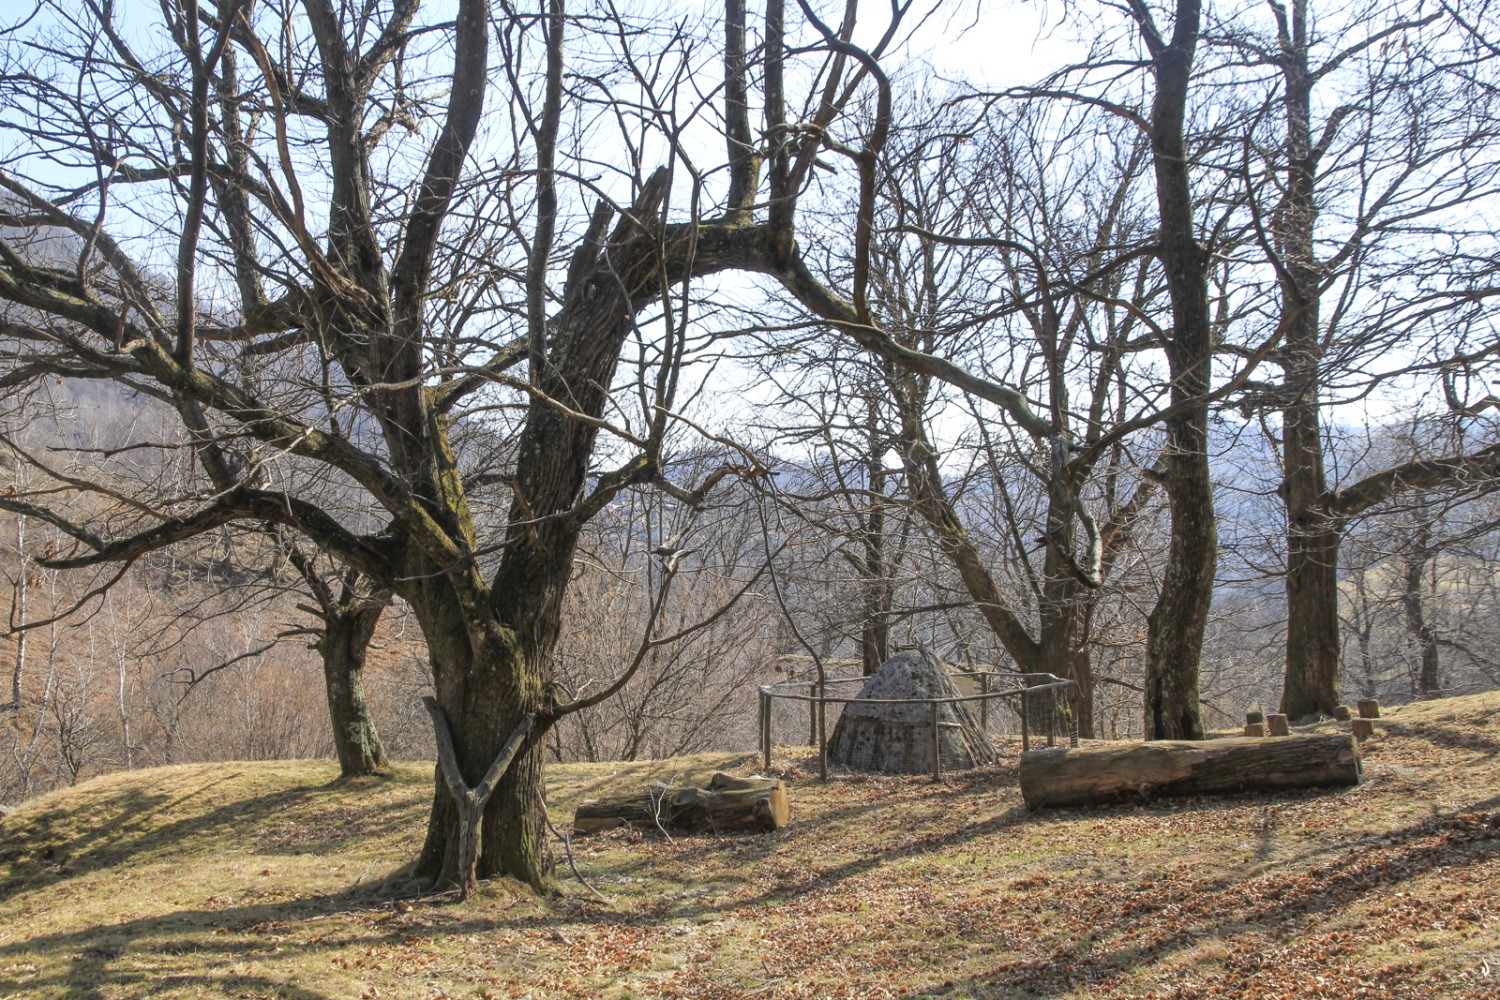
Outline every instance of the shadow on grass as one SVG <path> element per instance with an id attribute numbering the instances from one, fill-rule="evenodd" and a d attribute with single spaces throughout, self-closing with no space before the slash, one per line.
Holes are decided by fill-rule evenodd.
<path id="1" fill-rule="evenodd" d="M 1225 973 L 1243 981 L 1215 984 L 1222 990 L 1249 984 L 1273 945 L 1289 946 L 1326 914 L 1345 911 L 1437 871 L 1462 869 L 1492 861 L 1500 850 L 1500 815 L 1492 811 L 1500 802 L 1496 796 L 1376 838 L 1382 851 L 1375 857 L 1368 844 L 1347 845 L 1333 862 L 1296 873 L 1256 895 L 1237 875 L 1194 883 L 1191 899 L 1174 898 L 1169 892 L 1145 890 L 1134 904 L 1112 909 L 1083 903 L 1081 919 L 1093 929 L 1085 938 L 1062 946 L 1036 949 L 1035 956 L 1003 963 L 990 972 L 959 982 L 949 981 L 909 993 L 907 997 L 1048 997 L 1101 988 L 1137 973 L 1141 967 L 1203 942 L 1250 934 L 1256 947 L 1229 951 L 1224 957 Z M 1173 930 L 1141 934 L 1157 928 L 1151 914 L 1171 906 Z M 1386 977 L 1382 985 L 1398 994 L 1401 984 Z"/>
<path id="2" fill-rule="evenodd" d="M 201 800 L 219 786 L 231 783 L 242 775 L 231 766 L 224 772 L 167 792 L 134 786 L 88 796 L 86 814 L 74 800 L 67 809 L 44 809 L 15 821 L 0 852 L 0 903 L 22 891 L 44 890 L 60 882 L 108 867 L 176 858 L 187 844 L 196 852 L 217 850 L 226 841 L 254 836 L 257 853 L 322 853 L 359 839 L 384 837 L 415 822 L 413 811 L 426 803 L 391 809 L 372 810 L 359 803 L 360 791 L 398 778 L 374 777 L 287 788 L 248 798 L 236 798 L 202 809 Z M 188 813 L 174 819 L 164 818 L 180 810 Z"/>
<path id="3" fill-rule="evenodd" d="M 0 947 L 0 996 L 53 996 L 76 1000 L 89 1000 L 181 992 L 191 995 L 194 987 L 219 996 L 271 996 L 293 1000 L 332 1000 L 336 996 L 287 983 L 253 969 L 257 959 L 287 947 L 312 953 L 346 945 L 346 939 L 325 943 L 275 943 L 237 931 L 380 905 L 381 895 L 354 890 L 288 901 L 213 908 L 190 909 L 71 932 L 36 936 Z M 27 973 L 38 959 L 59 972 Z M 235 965 L 246 967 L 242 973 L 229 967 Z"/>
<path id="4" fill-rule="evenodd" d="M 1483 753 L 1489 756 L 1500 755 L 1500 738 L 1473 725 L 1456 724 L 1432 721 L 1407 724 L 1395 719 L 1381 720 L 1379 728 L 1381 735 L 1388 738 L 1397 738 L 1426 743 L 1439 750 L 1469 750 Z"/>

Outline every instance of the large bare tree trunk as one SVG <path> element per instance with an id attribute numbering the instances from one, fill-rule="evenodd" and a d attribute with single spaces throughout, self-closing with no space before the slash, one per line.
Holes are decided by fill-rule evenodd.
<path id="1" fill-rule="evenodd" d="M 1199 0 L 1177 0 L 1170 39 L 1160 35 L 1145 4 L 1133 0 L 1132 7 L 1152 58 L 1156 87 L 1151 120 L 1151 139 L 1160 226 L 1160 256 L 1172 302 L 1173 330 L 1166 349 L 1171 384 L 1170 399 L 1176 413 L 1167 420 L 1163 478 L 1171 517 L 1171 536 L 1167 564 L 1158 601 L 1148 617 L 1145 712 L 1148 739 L 1201 739 L 1203 734 L 1198 691 L 1199 663 L 1213 592 L 1217 556 L 1217 528 L 1207 448 L 1208 411 L 1212 350 L 1207 284 L 1208 251 L 1197 239 L 1187 153 L 1184 139 L 1185 115 L 1201 13 Z"/>
<path id="2" fill-rule="evenodd" d="M 1319 377 L 1324 354 L 1321 333 L 1321 283 L 1324 276 L 1315 250 L 1318 152 L 1314 147 L 1311 130 L 1311 94 L 1314 82 L 1308 63 L 1307 0 L 1294 0 L 1289 24 L 1281 12 L 1281 67 L 1285 93 L 1287 182 L 1276 228 L 1284 263 L 1281 276 L 1286 401 L 1282 413 L 1283 498 L 1287 523 L 1287 561 L 1285 587 L 1287 604 L 1286 675 L 1280 711 L 1294 719 L 1330 712 L 1338 705 L 1340 648 L 1337 574 L 1342 525 L 1326 513 L 1324 503 L 1327 487 L 1323 450 Z"/>

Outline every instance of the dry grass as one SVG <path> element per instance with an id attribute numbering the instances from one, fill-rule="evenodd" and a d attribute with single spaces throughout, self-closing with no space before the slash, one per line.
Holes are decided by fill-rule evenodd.
<path id="1" fill-rule="evenodd" d="M 0 825 L 0 998 L 233 997 L 830 997 L 1375 996 L 1500 997 L 1500 693 L 1404 707 L 1389 714 L 1367 751 L 1365 784 L 1338 792 L 1187 799 L 1152 807 L 1025 813 L 1016 790 L 1015 761 L 944 780 L 841 777 L 819 785 L 800 750 L 780 755 L 793 789 L 794 823 L 780 835 L 664 840 L 623 831 L 576 844 L 580 866 L 611 901 L 604 907 L 573 885 L 565 898 L 540 901 L 496 883 L 463 907 L 444 899 L 403 899 L 402 865 L 415 854 L 431 787 L 430 766 L 400 766 L 389 777 L 340 784 L 326 762 L 189 766 L 112 776 L 28 804 Z M 754 767 L 753 757 L 713 755 L 649 764 L 552 768 L 550 796 L 558 821 L 581 799 L 610 785 Z"/>

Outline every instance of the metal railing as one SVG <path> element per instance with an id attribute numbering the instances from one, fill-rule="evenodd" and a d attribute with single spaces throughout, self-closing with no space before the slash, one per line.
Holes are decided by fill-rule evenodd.
<path id="1" fill-rule="evenodd" d="M 970 679 L 978 690 L 977 694 L 940 698 L 878 699 L 829 695 L 828 688 L 866 683 L 869 677 L 859 676 L 781 682 L 759 686 L 759 740 L 765 768 L 769 771 L 772 761 L 772 708 L 776 699 L 807 703 L 809 707 L 809 728 L 819 749 L 819 775 L 826 781 L 828 770 L 828 746 L 826 714 L 828 704 L 897 705 L 928 705 L 933 778 L 942 776 L 939 710 L 941 705 L 979 702 L 980 726 L 988 740 L 990 702 L 997 699 L 1014 699 L 1018 704 L 1023 751 L 1030 749 L 1032 714 L 1039 698 L 1045 698 L 1048 707 L 1047 746 L 1055 746 L 1059 692 L 1075 683 L 1048 673 L 1014 673 L 994 671 L 950 672 L 950 679 Z M 1069 722 L 1070 745 L 1078 746 L 1078 735 L 1076 722 Z M 997 678 L 1011 683 L 997 688 L 994 683 Z"/>

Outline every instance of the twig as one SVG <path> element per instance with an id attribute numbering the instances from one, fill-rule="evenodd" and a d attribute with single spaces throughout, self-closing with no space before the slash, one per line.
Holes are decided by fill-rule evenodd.
<path id="1" fill-rule="evenodd" d="M 543 802 L 543 811 L 544 821 L 551 832 L 563 842 L 568 865 L 575 878 L 599 900 L 606 905 L 610 905 L 610 900 L 585 879 L 576 864 L 575 858 L 571 848 L 571 834 L 562 834 L 551 821 L 549 812 Z"/>

